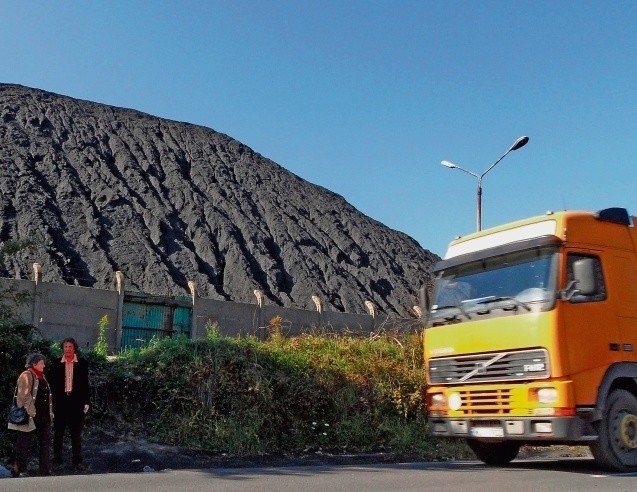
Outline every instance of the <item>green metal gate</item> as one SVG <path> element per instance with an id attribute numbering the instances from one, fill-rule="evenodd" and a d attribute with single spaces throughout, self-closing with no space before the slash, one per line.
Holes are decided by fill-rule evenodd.
<path id="1" fill-rule="evenodd" d="M 190 301 L 163 297 L 154 297 L 141 294 L 125 294 L 123 306 L 121 348 L 131 348 L 143 346 L 155 338 L 164 338 L 179 335 L 190 337 L 191 321 L 191 312 Z"/>

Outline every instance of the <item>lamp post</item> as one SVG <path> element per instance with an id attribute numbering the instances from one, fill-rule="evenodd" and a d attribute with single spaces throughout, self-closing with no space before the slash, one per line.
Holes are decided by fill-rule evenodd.
<path id="1" fill-rule="evenodd" d="M 477 231 L 481 231 L 482 221 L 482 181 L 485 175 L 492 169 L 505 157 L 511 152 L 517 150 L 525 145 L 530 138 L 526 136 L 522 136 L 516 140 L 510 148 L 484 172 L 479 175 L 473 172 L 463 168 L 451 162 L 444 160 L 440 163 L 444 166 L 451 169 L 457 169 L 477 178 Z"/>

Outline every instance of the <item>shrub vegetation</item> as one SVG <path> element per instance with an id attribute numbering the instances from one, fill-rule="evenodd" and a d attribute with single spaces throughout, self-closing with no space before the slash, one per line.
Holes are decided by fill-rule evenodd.
<path id="1" fill-rule="evenodd" d="M 90 359 L 94 406 L 87 425 L 161 443 L 195 447 L 238 456 L 281 453 L 386 451 L 419 454 L 425 459 L 446 459 L 466 454 L 465 447 L 430 439 L 424 405 L 425 385 L 423 374 L 421 337 L 417 334 L 398 335 L 389 333 L 360 336 L 350 334 L 312 333 L 287 339 L 275 331 L 266 342 L 253 337 L 235 338 L 221 336 L 217 327 L 211 325 L 206 339 L 192 341 L 185 338 L 157 339 L 138 349 L 125 350 L 114 356 L 106 357 L 102 348 L 83 353 Z M 1 361 L 3 408 L 8 409 L 9 399 L 20 366 L 19 362 L 35 345 L 44 352 L 52 345 L 47 342 L 28 342 L 15 339 L 11 344 L 11 355 Z"/>

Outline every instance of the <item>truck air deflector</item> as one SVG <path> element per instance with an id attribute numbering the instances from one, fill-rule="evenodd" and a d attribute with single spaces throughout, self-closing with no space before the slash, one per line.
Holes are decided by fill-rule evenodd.
<path id="1" fill-rule="evenodd" d="M 502 228 L 484 232 L 484 233 L 479 232 L 462 239 L 452 242 L 447 249 L 444 259 L 449 259 L 453 257 L 459 256 L 508 244 L 518 243 L 525 240 L 547 236 L 559 236 L 557 220 L 554 217 L 546 219 L 522 224 L 508 228 Z"/>
<path id="2" fill-rule="evenodd" d="M 546 236 L 538 237 L 519 241 L 461 255 L 439 261 L 434 265 L 433 272 L 436 273 L 458 265 L 464 264 L 510 253 L 548 246 L 559 246 L 564 242 L 555 235 L 548 235 Z"/>
<path id="3" fill-rule="evenodd" d="M 595 219 L 608 222 L 615 223 L 622 225 L 631 226 L 632 224 L 632 220 L 628 212 L 625 208 L 615 207 L 601 210 L 595 213 Z"/>

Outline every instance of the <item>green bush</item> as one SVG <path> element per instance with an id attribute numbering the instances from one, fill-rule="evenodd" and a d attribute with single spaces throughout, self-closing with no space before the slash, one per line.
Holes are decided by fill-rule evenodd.
<path id="1" fill-rule="evenodd" d="M 98 324 L 98 337 L 97 341 L 93 350 L 98 356 L 106 357 L 108 349 L 108 345 L 106 339 L 106 332 L 108 328 L 109 318 L 108 320 L 108 315 L 104 315 L 100 320 Z"/>
<path id="2" fill-rule="evenodd" d="M 168 443 L 202 447 L 210 450 L 235 454 L 307 451 L 313 449 L 348 451 L 390 450 L 418 452 L 424 449 L 426 426 L 424 407 L 425 386 L 423 373 L 421 339 L 417 334 L 400 338 L 384 334 L 371 338 L 310 334 L 294 338 L 274 337 L 265 342 L 252 338 L 228 338 L 215 333 L 204 340 L 193 341 L 183 338 L 155 340 L 143 348 L 122 352 L 116 360 L 103 365 L 94 379 L 98 386 L 96 412 L 106 420 L 134 431 L 148 430 L 147 438 Z"/>
<path id="3" fill-rule="evenodd" d="M 117 356 L 108 358 L 94 349 L 82 355 L 89 359 L 93 408 L 86 425 L 163 443 L 197 447 L 216 452 L 240 455 L 275 453 L 386 451 L 418 453 L 423 457 L 439 459 L 462 455 L 461 446 L 451 446 L 440 440 L 432 441 L 429 436 L 424 405 L 425 389 L 420 334 L 399 335 L 386 333 L 363 337 L 317 333 L 291 338 L 276 333 L 264 342 L 254 338 L 233 338 L 222 336 L 216 326 L 211 326 L 206 339 L 193 341 L 184 337 L 154 339 L 142 348 L 122 350 Z M 50 356 L 60 357 L 59 345 L 38 339 L 31 326 L 4 326 L 0 342 L 3 409 L 7 409 L 17 375 L 22 368 L 26 354 L 37 349 Z M 10 442 L 3 430 L 1 454 L 7 456 Z"/>

